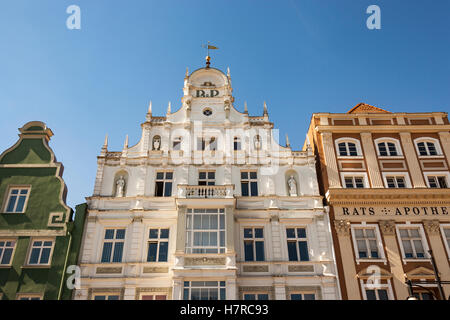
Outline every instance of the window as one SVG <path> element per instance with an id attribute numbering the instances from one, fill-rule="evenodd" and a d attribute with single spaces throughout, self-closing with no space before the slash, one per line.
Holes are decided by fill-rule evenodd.
<path id="1" fill-rule="evenodd" d="M 257 176 L 257 172 L 255 171 L 242 171 L 241 174 L 241 192 L 242 196 L 258 196 Z"/>
<path id="2" fill-rule="evenodd" d="M 438 155 L 437 148 L 436 150 L 436 145 L 432 142 L 419 142 L 418 141 L 417 146 L 420 156 L 433 156 Z"/>
<path id="3" fill-rule="evenodd" d="M 379 155 L 382 156 L 397 156 L 398 154 L 396 146 L 393 142 L 380 142 L 382 143 L 378 143 L 378 147 Z"/>
<path id="4" fill-rule="evenodd" d="M 443 227 L 442 229 L 443 235 L 444 237 L 448 248 L 450 249 L 450 226 L 448 227 Z"/>
<path id="5" fill-rule="evenodd" d="M 387 176 L 386 179 L 387 187 L 390 188 L 406 188 L 406 185 L 404 176 Z"/>
<path id="6" fill-rule="evenodd" d="M 173 150 L 181 150 L 181 141 L 182 141 L 181 137 L 176 137 L 173 141 Z"/>
<path id="7" fill-rule="evenodd" d="M 358 154 L 356 146 L 356 144 L 351 142 L 343 142 L 338 144 L 339 156 L 357 156 Z"/>
<path id="8" fill-rule="evenodd" d="M 434 300 L 434 298 L 432 294 L 428 292 L 416 292 L 412 295 L 414 296 L 419 300 Z"/>
<path id="9" fill-rule="evenodd" d="M 364 188 L 364 177 L 352 176 L 348 176 L 344 178 L 346 188 Z"/>
<path id="10" fill-rule="evenodd" d="M 149 238 L 148 249 L 147 262 L 167 262 L 168 258 L 168 249 L 169 229 L 159 229 L 155 228 L 149 230 Z"/>
<path id="11" fill-rule="evenodd" d="M 28 197 L 30 192 L 30 188 L 28 187 L 13 187 L 9 189 L 9 191 L 6 203 L 7 204 L 4 210 L 7 213 L 21 213 L 25 212 L 26 205 Z"/>
<path id="12" fill-rule="evenodd" d="M 241 150 L 241 142 L 240 138 L 236 137 L 234 137 L 233 144 L 233 149 L 237 151 L 237 150 Z"/>
<path id="13" fill-rule="evenodd" d="M 425 258 L 425 251 L 421 234 L 420 228 L 399 228 L 399 231 L 403 250 L 404 258 L 409 259 L 418 259 Z"/>
<path id="14" fill-rule="evenodd" d="M 269 300 L 269 294 L 267 293 L 244 293 L 243 298 L 244 296 L 244 300 Z"/>
<path id="15" fill-rule="evenodd" d="M 30 253 L 28 261 L 28 265 L 49 265 L 50 263 L 52 252 L 54 241 L 52 240 L 43 239 L 41 240 L 32 240 Z"/>
<path id="16" fill-rule="evenodd" d="M 206 108 L 203 110 L 203 114 L 206 116 L 208 116 L 212 115 L 212 110 L 208 108 Z"/>
<path id="17" fill-rule="evenodd" d="M 106 229 L 105 232 L 101 262 L 103 263 L 118 262 L 122 262 L 122 258 L 125 238 L 125 229 Z"/>
<path id="18" fill-rule="evenodd" d="M 263 228 L 244 228 L 243 233 L 244 231 L 244 253 L 245 261 L 265 261 L 264 252 L 264 235 Z"/>
<path id="19" fill-rule="evenodd" d="M 428 183 L 430 188 L 448 188 L 447 179 L 445 176 L 427 176 Z"/>
<path id="20" fill-rule="evenodd" d="M 309 261 L 306 230 L 305 228 L 286 228 L 286 233 L 289 261 Z"/>
<path id="21" fill-rule="evenodd" d="M 357 257 L 360 259 L 377 259 L 381 258 L 378 246 L 378 242 L 375 228 L 354 228 L 354 234 L 357 252 Z"/>
<path id="22" fill-rule="evenodd" d="M 17 300 L 25 301 L 42 300 L 42 294 L 18 294 L 17 296 Z"/>
<path id="23" fill-rule="evenodd" d="M 315 294 L 313 293 L 294 293 L 290 294 L 290 300 L 315 300 Z"/>
<path id="24" fill-rule="evenodd" d="M 201 137 L 197 138 L 197 149 L 198 151 L 202 151 L 205 150 L 206 143 L 204 138 L 199 138 Z"/>
<path id="25" fill-rule="evenodd" d="M 366 296 L 366 300 L 389 300 L 388 291 L 386 288 L 380 288 L 378 289 L 365 289 Z"/>
<path id="26" fill-rule="evenodd" d="M 186 253 L 225 253 L 225 211 L 222 207 L 221 209 L 187 209 L 186 224 L 186 230 L 187 234 L 186 241 Z"/>
<path id="27" fill-rule="evenodd" d="M 167 295 L 165 294 L 156 294 L 148 295 L 146 294 L 141 296 L 141 300 L 167 300 Z"/>
<path id="28" fill-rule="evenodd" d="M 11 265 L 13 253 L 15 248 L 16 242 L 15 240 L 8 240 L 0 239 L 0 266 L 6 266 Z"/>
<path id="29" fill-rule="evenodd" d="M 156 178 L 155 195 L 157 197 L 170 197 L 172 192 L 173 172 L 157 172 Z"/>
<path id="30" fill-rule="evenodd" d="M 118 294 L 98 294 L 94 295 L 94 300 L 120 300 L 120 295 Z"/>
<path id="31" fill-rule="evenodd" d="M 215 185 L 215 172 L 213 171 L 200 171 L 199 174 L 198 184 L 201 185 Z"/>
<path id="32" fill-rule="evenodd" d="M 226 300 L 226 290 L 225 281 L 185 281 L 184 283 L 183 300 Z"/>

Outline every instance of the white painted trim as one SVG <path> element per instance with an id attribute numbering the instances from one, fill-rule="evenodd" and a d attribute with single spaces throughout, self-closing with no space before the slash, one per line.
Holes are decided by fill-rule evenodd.
<path id="1" fill-rule="evenodd" d="M 416 152 L 419 158 L 428 158 L 444 156 L 441 148 L 439 140 L 435 138 L 429 137 L 420 137 L 413 140 L 416 151 Z M 434 144 L 436 149 L 437 155 L 428 155 L 424 156 L 420 155 L 419 149 L 417 144 L 421 142 L 430 142 Z"/>
<path id="2" fill-rule="evenodd" d="M 345 179 L 347 177 L 363 177 L 364 184 L 364 188 L 370 188 L 370 184 L 369 184 L 367 172 L 341 172 L 341 183 L 343 188 L 346 188 Z M 355 189 L 357 189 L 356 187 Z"/>
<path id="3" fill-rule="evenodd" d="M 336 154 L 339 160 L 342 157 L 348 158 L 355 159 L 355 157 L 363 157 L 363 154 L 360 140 L 354 138 L 348 137 L 341 137 L 343 138 L 339 138 L 334 141 L 335 144 Z M 342 142 L 347 142 L 354 143 L 356 147 L 357 152 L 357 156 L 340 156 L 339 151 L 339 143 L 344 143 Z"/>
<path id="4" fill-rule="evenodd" d="M 4 242 L 13 241 L 15 242 L 11 256 L 10 263 L 8 264 L 0 264 L 0 268 L 4 268 L 11 267 L 14 259 L 15 251 L 16 251 L 18 238 L 17 237 L 15 238 L 0 238 L 0 241 Z M 2 297 L 0 295 L 0 301 Z M 4 254 L 4 253 L 5 252 L 1 253 Z"/>
<path id="5" fill-rule="evenodd" d="M 51 267 L 53 254 L 54 249 L 56 240 L 54 237 L 44 237 L 46 238 L 40 237 L 31 237 L 30 240 L 28 247 L 26 258 L 26 260 L 23 265 L 24 268 L 29 268 L 38 267 L 36 268 L 43 267 Z M 40 241 L 44 242 L 47 241 L 51 241 L 52 245 L 51 250 L 49 256 L 49 260 L 47 264 L 39 264 L 41 263 L 35 264 L 31 264 L 29 263 L 33 246 L 34 241 Z"/>
<path id="6" fill-rule="evenodd" d="M 391 159 L 398 158 L 403 158 L 403 153 L 400 142 L 399 140 L 391 137 L 382 137 L 374 140 L 374 142 L 378 157 L 383 158 L 393 158 Z M 384 142 L 389 142 L 394 143 L 397 152 L 397 156 L 381 156 L 378 144 Z"/>
<path id="7" fill-rule="evenodd" d="M 383 262 L 385 265 L 387 262 L 384 251 L 381 234 L 379 228 L 378 224 L 368 224 L 364 222 L 360 224 L 351 224 L 351 233 L 355 256 L 355 261 L 359 264 L 362 262 Z M 378 250 L 380 255 L 380 258 L 359 258 L 358 252 L 358 248 L 355 235 L 355 229 L 357 229 L 358 228 L 363 228 L 367 229 L 372 228 L 370 229 L 375 229 L 375 232 Z"/>
<path id="8" fill-rule="evenodd" d="M 411 179 L 410 181 L 409 173 L 407 172 L 398 172 L 391 171 L 387 172 L 382 172 L 382 175 L 385 188 L 388 188 L 387 177 L 387 176 L 402 177 L 405 179 L 406 188 L 412 188 Z M 393 189 L 398 189 L 396 188 L 390 188 Z M 404 188 L 399 188 L 402 189 L 406 189 Z"/>
<path id="9" fill-rule="evenodd" d="M 380 287 L 378 288 L 367 288 L 370 289 L 375 289 L 373 290 L 382 289 L 387 289 L 388 297 L 389 300 L 394 300 L 394 296 L 392 288 L 391 280 L 389 279 L 386 281 L 389 283 L 385 284 L 380 284 Z M 362 291 L 363 299 L 363 300 L 367 300 L 366 289 L 366 287 L 371 284 L 365 284 L 363 279 L 360 279 L 361 291 Z"/>
<path id="10" fill-rule="evenodd" d="M 397 240 L 398 241 L 402 256 L 402 259 L 405 265 L 408 262 L 410 262 L 429 261 L 430 257 L 428 252 L 429 248 L 425 235 L 424 229 L 422 224 L 415 224 L 408 223 L 404 224 L 396 224 L 396 228 Z M 406 258 L 405 255 L 402 241 L 400 236 L 400 232 L 399 230 L 403 228 L 404 229 L 419 228 L 419 233 L 421 237 L 422 243 L 424 250 L 424 258 Z"/>
<path id="11" fill-rule="evenodd" d="M 450 259 L 450 246 L 445 236 L 444 229 L 449 229 L 450 231 L 450 223 L 446 224 L 440 224 L 440 227 L 441 235 L 443 239 L 444 245 L 446 249 L 448 258 L 449 261 Z"/>
<path id="12" fill-rule="evenodd" d="M 423 172 L 425 181 L 427 185 L 428 188 L 430 188 L 430 185 L 428 180 L 428 176 L 443 176 L 446 178 L 447 188 L 450 188 L 450 173 L 447 171 L 426 171 L 428 172 Z"/>

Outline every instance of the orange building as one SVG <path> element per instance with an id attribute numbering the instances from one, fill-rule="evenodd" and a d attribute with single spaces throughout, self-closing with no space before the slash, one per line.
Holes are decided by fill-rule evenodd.
<path id="1" fill-rule="evenodd" d="M 417 113 L 392 113 L 382 109 L 361 103 L 346 113 L 313 113 L 304 149 L 312 148 L 316 156 L 319 185 L 329 207 L 330 220 L 335 227 L 332 232 L 343 299 L 407 299 L 409 295 L 407 281 L 429 283 L 412 286 L 414 295 L 420 299 L 441 299 L 441 291 L 435 283 L 435 276 L 429 249 L 432 251 L 441 280 L 450 282 L 450 172 L 450 126 L 447 113 L 441 112 Z M 450 284 L 440 286 L 446 298 L 450 297 Z"/>

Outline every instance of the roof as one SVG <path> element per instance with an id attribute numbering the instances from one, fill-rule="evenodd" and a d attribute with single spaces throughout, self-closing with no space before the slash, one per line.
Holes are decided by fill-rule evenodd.
<path id="1" fill-rule="evenodd" d="M 358 104 L 347 112 L 348 114 L 361 113 L 392 113 L 390 112 L 380 108 L 363 103 L 360 103 Z"/>

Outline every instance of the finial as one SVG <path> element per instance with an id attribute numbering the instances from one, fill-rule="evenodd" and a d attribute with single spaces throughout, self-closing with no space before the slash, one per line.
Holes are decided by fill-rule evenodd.
<path id="1" fill-rule="evenodd" d="M 190 75 L 189 74 L 188 67 L 186 67 L 185 79 L 186 78 Z"/>
<path id="2" fill-rule="evenodd" d="M 244 113 L 248 113 L 247 103 L 245 100 L 244 105 Z"/>
<path id="3" fill-rule="evenodd" d="M 206 59 L 206 68 L 209 68 L 210 67 L 210 63 L 211 57 L 210 56 L 206 56 L 205 61 Z"/>
<path id="4" fill-rule="evenodd" d="M 287 132 L 286 134 L 286 147 L 290 148 L 290 144 Z"/>
<path id="5" fill-rule="evenodd" d="M 310 140 L 308 135 L 306 135 L 306 143 L 307 147 L 310 147 Z"/>
<path id="6" fill-rule="evenodd" d="M 148 114 L 152 114 L 152 101 L 150 101 L 148 109 L 148 113 L 147 111 Z"/>
<path id="7" fill-rule="evenodd" d="M 171 112 L 171 102 L 169 101 L 168 103 L 167 114 L 170 114 Z"/>
<path id="8" fill-rule="evenodd" d="M 230 78 L 230 69 L 231 68 L 227 67 L 227 77 Z"/>
<path id="9" fill-rule="evenodd" d="M 128 135 L 126 135 L 126 137 L 124 145 L 124 149 L 127 149 L 128 147 Z"/>
<path id="10" fill-rule="evenodd" d="M 268 115 L 267 106 L 265 100 L 264 103 L 264 113 L 262 114 L 267 115 Z"/>
<path id="11" fill-rule="evenodd" d="M 108 144 L 108 134 L 106 134 L 105 137 L 103 148 L 107 148 Z"/>

